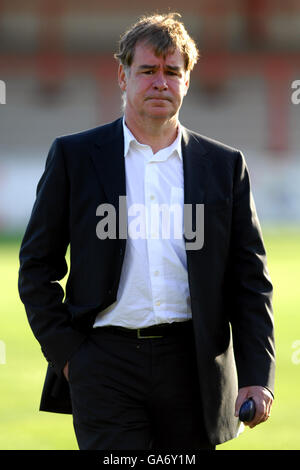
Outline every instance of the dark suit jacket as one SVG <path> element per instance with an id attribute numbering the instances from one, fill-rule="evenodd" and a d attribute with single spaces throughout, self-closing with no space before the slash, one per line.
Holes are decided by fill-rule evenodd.
<path id="1" fill-rule="evenodd" d="M 242 152 L 183 128 L 182 145 L 184 173 L 184 202 L 191 204 L 204 203 L 204 246 L 198 250 L 187 250 L 188 273 L 201 393 L 205 422 L 212 444 L 218 444 L 235 436 L 238 422 L 233 415 L 238 386 L 259 385 L 274 389 L 274 343 L 271 299 L 272 287 L 267 270 L 265 252 L 260 228 L 251 192 L 247 167 Z M 20 251 L 19 292 L 27 313 L 30 325 L 49 364 L 40 406 L 40 410 L 68 413 L 72 413 L 68 385 L 62 373 L 63 367 L 87 336 L 97 314 L 116 300 L 126 241 L 121 238 L 101 240 L 96 236 L 96 226 L 99 221 L 96 210 L 100 204 L 109 202 L 114 205 L 118 214 L 119 196 L 126 195 L 122 119 L 112 123 L 76 134 L 56 138 L 49 152 L 45 170 L 38 184 L 36 199 Z M 67 273 L 65 254 L 70 243 L 70 270 L 66 286 L 66 297 L 59 282 Z"/>

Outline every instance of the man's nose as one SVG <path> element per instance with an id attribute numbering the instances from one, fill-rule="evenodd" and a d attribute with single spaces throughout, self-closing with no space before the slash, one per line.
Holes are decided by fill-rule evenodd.
<path id="1" fill-rule="evenodd" d="M 167 82 L 166 78 L 163 73 L 157 73 L 155 77 L 155 79 L 153 83 L 154 88 L 160 91 L 162 91 L 168 88 Z"/>

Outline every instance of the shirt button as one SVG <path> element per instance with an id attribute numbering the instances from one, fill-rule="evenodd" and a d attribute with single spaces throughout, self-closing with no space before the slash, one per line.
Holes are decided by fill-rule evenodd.
<path id="1" fill-rule="evenodd" d="M 159 271 L 158 270 L 154 272 L 154 276 L 158 276 L 159 275 Z"/>
<path id="2" fill-rule="evenodd" d="M 160 306 L 161 302 L 160 301 L 156 301 L 155 305 L 158 306 Z"/>
<path id="3" fill-rule="evenodd" d="M 154 194 L 153 196 L 152 194 L 150 197 L 151 200 L 154 200 L 155 198 Z"/>

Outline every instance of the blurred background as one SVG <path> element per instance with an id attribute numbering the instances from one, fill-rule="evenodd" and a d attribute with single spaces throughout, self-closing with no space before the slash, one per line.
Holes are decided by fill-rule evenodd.
<path id="1" fill-rule="evenodd" d="M 226 0 L 144 1 L 44 0 L 0 0 L 0 96 L 0 394 L 0 449 L 77 449 L 69 416 L 38 413 L 39 398 L 44 377 L 46 364 L 27 324 L 23 306 L 18 298 L 17 286 L 18 250 L 35 198 L 36 185 L 43 171 L 48 150 L 55 137 L 95 127 L 118 118 L 121 113 L 120 92 L 117 83 L 117 64 L 113 56 L 120 36 L 140 15 L 157 12 L 177 11 L 203 55 L 192 73 L 189 93 L 185 99 L 180 116 L 183 125 L 243 151 L 249 166 L 253 191 L 269 257 L 269 268 L 275 288 L 274 297 L 278 359 L 277 392 L 272 419 L 255 430 L 247 430 L 237 439 L 219 447 L 223 449 L 237 448 L 284 449 L 300 448 L 299 380 L 300 360 L 299 280 L 300 275 L 300 105 L 292 102 L 293 82 L 300 79 L 300 4 L 298 0 Z"/>

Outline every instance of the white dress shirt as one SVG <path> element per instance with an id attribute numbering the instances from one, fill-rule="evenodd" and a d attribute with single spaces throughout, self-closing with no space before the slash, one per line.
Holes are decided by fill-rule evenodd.
<path id="1" fill-rule="evenodd" d="M 181 147 L 181 129 L 179 124 L 177 139 L 170 145 L 154 154 L 150 146 L 138 143 L 123 120 L 124 136 L 124 150 L 126 181 L 126 194 L 128 225 L 126 248 L 116 301 L 97 315 L 94 327 L 116 325 L 135 329 L 163 323 L 170 323 L 176 321 L 185 321 L 191 318 L 190 296 L 188 282 L 186 254 L 183 236 L 183 205 L 184 201 L 183 180 L 183 167 Z M 157 212 L 160 204 L 166 204 L 164 212 Z"/>

